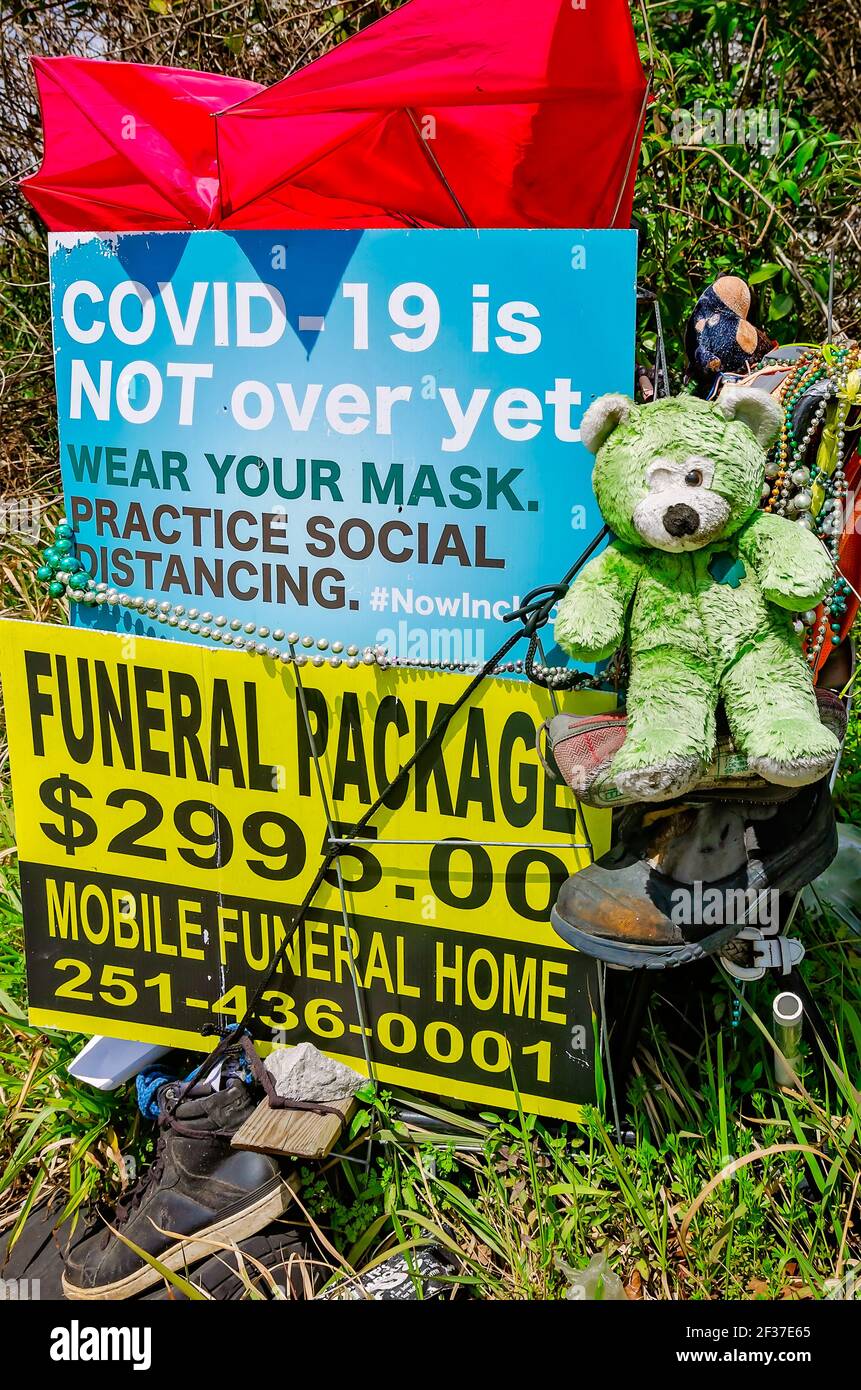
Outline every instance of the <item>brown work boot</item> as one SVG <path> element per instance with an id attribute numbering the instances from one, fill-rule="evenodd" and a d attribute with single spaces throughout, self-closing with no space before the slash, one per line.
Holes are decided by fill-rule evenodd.
<path id="1" fill-rule="evenodd" d="M 766 819 L 761 808 L 737 808 L 741 831 L 739 863 L 732 871 L 714 879 L 681 877 L 664 869 L 682 863 L 675 846 L 661 845 L 661 821 L 646 826 L 645 807 L 620 841 L 598 861 L 568 878 L 551 913 L 552 926 L 565 941 L 584 953 L 611 964 L 631 968 L 664 969 L 692 962 L 719 951 L 745 927 L 776 923 L 779 895 L 796 892 L 827 868 L 837 851 L 836 826 L 827 778 L 776 806 Z M 707 846 L 701 846 L 698 864 L 708 866 Z"/>

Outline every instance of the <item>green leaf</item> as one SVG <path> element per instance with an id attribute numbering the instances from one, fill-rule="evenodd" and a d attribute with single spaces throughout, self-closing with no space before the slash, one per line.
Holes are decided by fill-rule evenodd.
<path id="1" fill-rule="evenodd" d="M 783 318 L 791 311 L 794 306 L 795 301 L 791 294 L 781 294 L 775 296 L 772 301 L 769 313 L 769 317 L 771 321 L 778 321 Z"/>
<path id="2" fill-rule="evenodd" d="M 786 193 L 797 206 L 800 203 L 801 195 L 798 185 L 793 179 L 781 179 L 778 185 L 779 192 Z"/>
<path id="3" fill-rule="evenodd" d="M 803 142 L 797 151 L 793 165 L 793 172 L 797 175 L 802 171 L 812 156 L 816 148 L 817 142 L 816 137 L 811 137 Z"/>
<path id="4" fill-rule="evenodd" d="M 24 1021 L 26 1018 L 26 1014 L 4 990 L 0 989 L 0 1011 L 16 1021 Z"/>
<path id="5" fill-rule="evenodd" d="M 370 1122 L 371 1116 L 371 1112 L 366 1109 L 360 1109 L 354 1115 L 350 1123 L 348 1138 L 353 1139 L 361 1131 L 367 1127 Z"/>
<path id="6" fill-rule="evenodd" d="M 747 278 L 750 285 L 756 285 L 762 283 L 771 279 L 781 271 L 782 267 L 776 263 L 766 263 L 749 274 Z"/>

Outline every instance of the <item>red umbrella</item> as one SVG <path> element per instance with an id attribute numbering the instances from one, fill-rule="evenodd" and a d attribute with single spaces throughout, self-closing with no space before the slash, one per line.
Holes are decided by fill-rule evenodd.
<path id="1" fill-rule="evenodd" d="M 636 159 L 646 102 L 646 86 L 626 0 L 529 0 L 414 0 L 297 73 L 216 117 L 224 226 L 238 228 L 401 225 L 552 226 L 593 227 L 626 225 L 630 217 Z"/>
<path id="2" fill-rule="evenodd" d="M 22 182 L 22 190 L 52 231 L 117 230 L 185 230 L 219 224 L 219 185 L 212 113 L 262 90 L 260 84 L 181 69 L 64 57 L 33 59 L 44 127 L 44 160 L 38 172 Z"/>
<path id="3" fill-rule="evenodd" d="M 338 227 L 403 225 L 550 226 L 596 227 L 628 224 L 647 89 L 625 0 L 470 0 L 413 0 L 270 90 L 234 79 L 183 70 L 72 58 L 34 59 L 45 128 L 45 157 L 39 172 L 23 182 L 23 190 L 52 230 Z"/>

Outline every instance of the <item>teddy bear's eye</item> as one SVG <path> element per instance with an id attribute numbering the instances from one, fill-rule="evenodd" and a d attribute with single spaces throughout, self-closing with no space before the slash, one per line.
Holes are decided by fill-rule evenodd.
<path id="1" fill-rule="evenodd" d="M 685 476 L 685 483 L 691 487 L 696 487 L 701 485 L 703 480 L 703 474 L 700 469 L 694 468 L 687 472 Z"/>

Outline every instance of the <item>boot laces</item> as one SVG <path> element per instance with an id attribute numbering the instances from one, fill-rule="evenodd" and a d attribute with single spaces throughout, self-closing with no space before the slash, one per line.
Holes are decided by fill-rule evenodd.
<path id="1" fill-rule="evenodd" d="M 114 1227 L 119 1228 L 126 1224 L 137 1210 L 152 1187 L 158 1184 L 163 1174 L 166 1158 L 167 1130 L 179 1127 L 167 1111 L 162 1111 L 158 1118 L 159 1132 L 153 1161 L 149 1167 L 117 1201 L 113 1223 Z M 108 1244 L 112 1233 L 109 1228 L 104 1232 L 101 1244 L 103 1248 Z"/>

